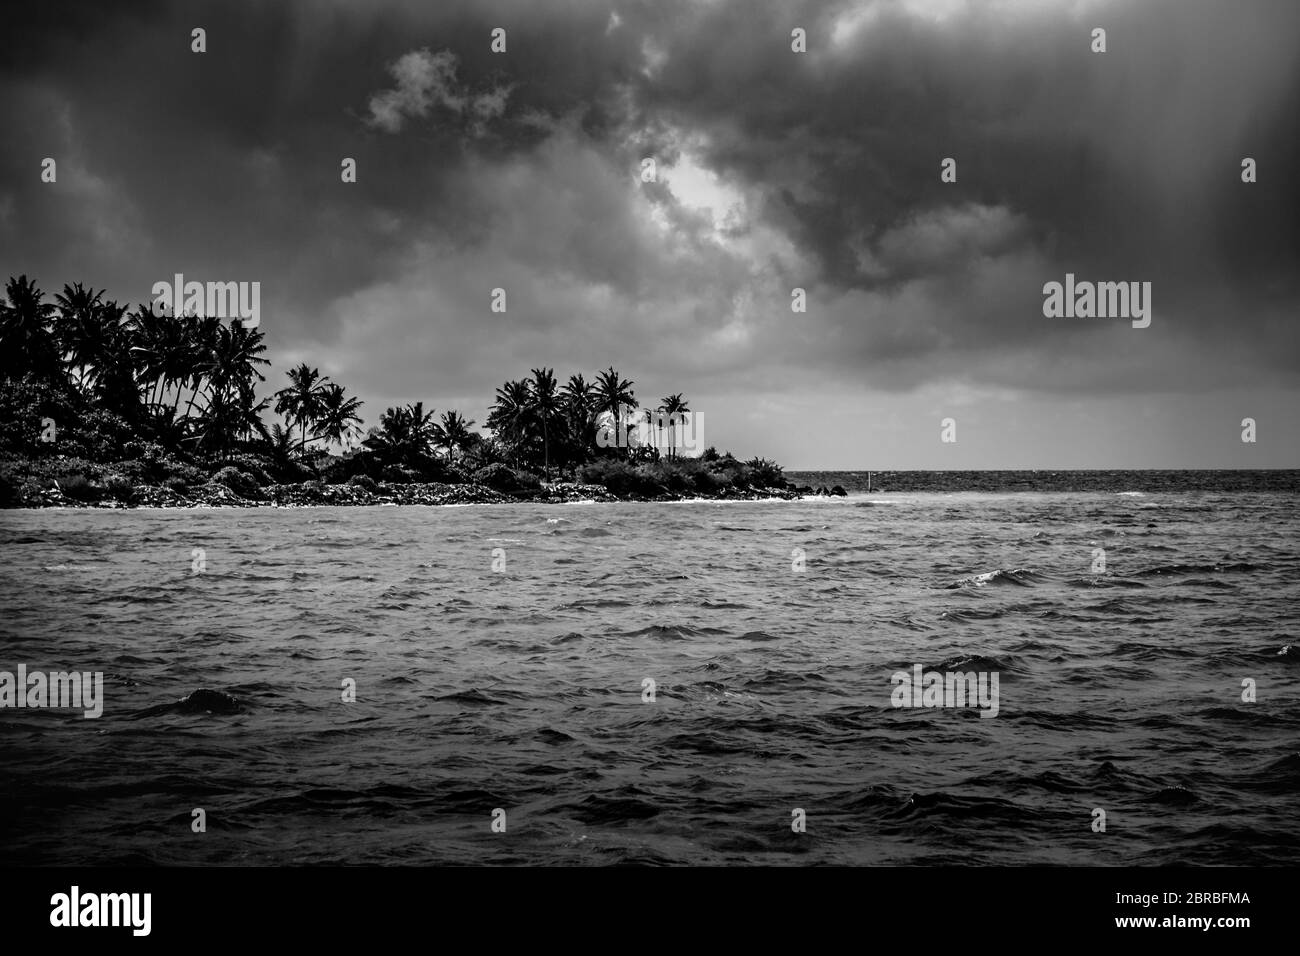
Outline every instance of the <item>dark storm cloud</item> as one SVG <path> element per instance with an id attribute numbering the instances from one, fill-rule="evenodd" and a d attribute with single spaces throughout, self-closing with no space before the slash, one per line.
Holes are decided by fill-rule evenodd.
<path id="1" fill-rule="evenodd" d="M 851 20 L 849 4 L 700 4 L 659 35 L 665 58 L 661 73 L 639 85 L 643 112 L 707 134 L 709 161 L 728 175 L 763 186 L 772 201 L 767 213 L 813 251 L 831 290 L 864 289 L 891 295 L 924 275 L 939 279 L 920 313 L 905 316 L 937 334 L 861 336 L 869 352 L 888 358 L 913 350 L 940 352 L 940 338 L 964 348 L 1063 338 L 1039 313 L 1041 283 L 1071 270 L 1082 277 L 1150 280 L 1157 287 L 1157 313 L 1184 334 L 1216 337 L 1230 315 L 1234 334 L 1258 336 L 1252 357 L 1293 375 L 1296 334 L 1274 320 L 1297 305 L 1300 191 L 1296 189 L 1299 6 L 1277 3 L 1239 4 L 1170 2 L 1083 5 L 1084 15 L 1070 16 L 1067 5 L 970 4 L 935 22 L 900 5 L 879 3 L 836 43 L 837 25 Z M 967 271 L 1015 254 L 1024 266 L 1002 277 L 1017 287 L 979 291 Z M 778 55 L 793 24 L 808 29 L 810 54 L 793 62 Z M 1269 182 L 1246 186 L 1238 176 L 1244 155 L 1271 169 Z M 939 182 L 939 162 L 946 155 L 958 159 L 959 186 Z M 1106 54 L 1089 51 L 1089 30 L 1098 24 L 1108 30 Z M 901 234 L 930 232 L 912 255 L 898 255 Z"/>
<path id="2" fill-rule="evenodd" d="M 1299 6 L 1289 3 L 848 3 L 724 0 L 600 4 L 574 3 L 43 4 L 11 19 L 0 59 L 0 102 L 17 133 L 0 151 L 0 259 L 51 287 L 80 278 L 136 302 L 175 270 L 206 278 L 260 279 L 272 355 L 326 364 L 369 398 L 421 397 L 431 379 L 449 395 L 485 395 L 503 378 L 539 363 L 589 371 L 612 362 L 638 375 L 658 368 L 676 391 L 859 380 L 892 390 L 953 379 L 1026 390 L 1143 392 L 1270 379 L 1293 384 L 1296 372 L 1297 140 Z M 1071 271 L 1083 278 L 1152 281 L 1153 327 L 1043 319 L 1041 287 Z M 713 172 L 738 205 L 734 217 L 690 203 L 689 164 Z M 666 173 L 657 185 L 635 182 L 643 156 L 655 156 Z M 490 288 L 510 289 L 509 320 L 486 313 Z M 38 183 L 41 157 L 60 159 L 58 187 Z M 790 314 L 791 287 L 808 288 L 809 313 Z M 1240 183 L 1241 157 L 1259 161 L 1260 183 Z M 508 29 L 508 55 L 490 53 L 489 30 Z M 1107 28 L 1109 52 L 1089 53 L 1089 30 Z M 808 29 L 808 54 L 790 53 L 791 27 Z M 939 161 L 958 159 L 958 184 L 940 183 Z M 339 182 L 342 157 L 358 160 L 358 184 Z M 191 27 L 207 29 L 208 53 L 189 52 Z"/>
<path id="3" fill-rule="evenodd" d="M 159 271 L 213 269 L 261 278 L 281 307 L 306 313 L 379 277 L 411 242 L 434 228 L 451 242 L 472 241 L 478 225 L 446 195 L 445 178 L 470 160 L 461 127 L 428 123 L 409 137 L 391 137 L 364 125 L 370 99 L 391 82 L 389 71 L 418 36 L 463 49 L 461 71 L 469 84 L 490 83 L 501 69 L 471 49 L 486 46 L 487 20 L 471 11 L 439 8 L 420 22 L 399 7 L 373 11 L 362 5 L 223 4 L 155 7 L 127 5 L 111 20 L 96 3 L 13 24 L 8 35 L 25 37 L 3 90 L 7 114 L 21 116 L 24 145 L 5 149 L 3 174 L 22 244 L 5 243 L 11 260 L 34 272 L 88 226 L 76 220 L 95 214 L 75 192 L 89 170 L 124 219 L 137 219 L 136 229 L 73 263 L 79 275 L 141 298 Z M 519 112 L 590 102 L 579 70 L 567 94 L 555 64 L 538 64 L 546 83 L 521 82 L 514 96 Z M 478 148 L 490 154 L 529 148 L 544 137 L 533 127 L 515 124 Z M 70 187 L 52 199 L 31 174 L 44 155 L 67 162 L 61 181 Z M 338 176 L 342 157 L 356 157 L 362 172 L 360 189 L 343 189 Z M 208 53 L 191 53 L 189 31 L 196 25 L 208 31 Z M 327 341 L 332 331 L 311 321 L 297 330 Z"/>

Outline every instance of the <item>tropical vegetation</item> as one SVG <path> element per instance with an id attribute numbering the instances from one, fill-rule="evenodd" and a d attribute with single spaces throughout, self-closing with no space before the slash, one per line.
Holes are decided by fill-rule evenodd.
<path id="1" fill-rule="evenodd" d="M 632 383 L 611 366 L 589 379 L 577 372 L 561 384 L 553 368 L 540 366 L 498 387 L 481 431 L 458 410 L 427 410 L 421 401 L 385 409 L 373 427 L 363 432 L 362 402 L 307 361 L 287 369 L 278 389 L 262 396 L 269 371 L 263 332 L 232 320 L 156 313 L 148 304 L 132 309 L 78 282 L 49 297 L 32 279 L 9 278 L 0 301 L 0 503 L 13 503 L 15 481 L 55 482 L 88 498 L 145 483 L 178 488 L 217 483 L 247 496 L 270 484 L 308 482 L 345 483 L 476 482 L 508 492 L 530 491 L 543 479 L 599 484 L 618 495 L 643 496 L 723 493 L 728 489 L 785 487 L 780 467 L 759 458 L 744 463 L 711 449 L 696 458 L 682 457 L 679 424 L 691 408 L 681 393 L 671 393 L 653 407 L 641 408 Z"/>

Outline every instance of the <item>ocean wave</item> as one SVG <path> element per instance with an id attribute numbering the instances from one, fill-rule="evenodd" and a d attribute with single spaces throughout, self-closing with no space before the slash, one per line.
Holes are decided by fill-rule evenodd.
<path id="1" fill-rule="evenodd" d="M 1044 580 L 1040 575 L 1030 570 L 1022 568 L 1013 569 L 998 569 L 965 577 L 956 582 L 944 586 L 945 589 L 980 588 L 988 586 L 1011 585 L 1026 587 L 1032 586 Z"/>
<path id="2" fill-rule="evenodd" d="M 332 510 L 329 527 L 303 523 L 326 512 L 10 512 L 0 537 L 40 539 L 0 554 L 0 666 L 105 671 L 103 720 L 88 722 L 75 710 L 6 710 L 3 816 L 21 821 L 0 849 L 0 862 L 68 866 L 150 860 L 162 865 L 353 863 L 927 864 L 949 862 L 1096 864 L 1099 844 L 1086 829 L 1094 805 L 1159 818 L 1160 827 L 1124 827 L 1124 839 L 1105 848 L 1105 863 L 1297 865 L 1300 839 L 1285 828 L 1300 788 L 1299 715 L 1286 691 L 1300 655 L 1292 608 L 1299 563 L 1295 494 L 1185 495 L 1133 475 L 1055 479 L 1112 484 L 1081 494 L 870 494 L 899 507 L 787 502 L 783 508 L 607 504 L 553 525 L 551 504 L 453 510 Z M 999 673 L 999 713 L 892 707 L 890 673 L 919 664 L 927 671 Z M 230 695 L 244 709 L 228 714 L 174 706 L 195 689 Z M 505 576 L 488 572 L 488 540 L 528 543 Z M 166 840 L 195 805 L 210 809 L 208 839 Z M 489 836 L 488 817 L 499 806 L 510 813 L 510 841 Z M 1159 514 L 1107 492 L 1147 490 Z M 1238 680 L 1257 679 L 1261 704 L 1241 703 Z M 190 574 L 189 548 L 207 549 L 208 574 Z M 1093 548 L 1107 548 L 1108 574 L 1088 575 Z M 340 701 L 339 680 L 356 676 L 358 702 Z M 808 833 L 790 832 L 792 807 L 808 810 Z M 809 549 L 805 573 L 791 571 L 790 548 Z M 323 552 L 313 538 L 326 534 L 350 545 Z M 642 699 L 644 677 L 656 680 L 656 699 Z M 613 532 L 584 539 L 583 525 Z"/>
<path id="3" fill-rule="evenodd" d="M 1235 562 L 1227 564 L 1184 564 L 1162 565 L 1133 572 L 1134 577 L 1149 577 L 1167 575 L 1182 575 L 1212 573 L 1217 574 L 1244 574 L 1272 570 L 1271 566 L 1254 564 L 1246 562 Z"/>
<path id="4" fill-rule="evenodd" d="M 247 708 L 244 702 L 230 694 L 206 688 L 201 688 L 181 699 L 152 706 L 131 715 L 129 719 L 135 720 L 169 714 L 189 714 L 230 715 L 244 713 Z"/>

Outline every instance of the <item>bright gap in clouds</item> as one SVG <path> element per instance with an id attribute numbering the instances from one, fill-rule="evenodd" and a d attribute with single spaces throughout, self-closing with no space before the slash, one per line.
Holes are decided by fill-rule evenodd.
<path id="1" fill-rule="evenodd" d="M 1089 9 L 1103 4 L 1106 0 L 861 0 L 851 5 L 835 19 L 831 29 L 831 47 L 840 51 L 877 19 L 893 13 L 901 13 L 910 19 L 936 25 L 945 23 L 961 13 L 977 17 L 992 15 L 1003 16 L 1014 16 L 1048 8 L 1057 8 L 1066 14 L 1077 16 Z"/>
<path id="2" fill-rule="evenodd" d="M 741 193 L 721 180 L 715 173 L 700 164 L 687 152 L 683 152 L 676 163 L 671 166 L 664 167 L 663 179 L 679 203 L 686 208 L 708 212 L 712 218 L 715 237 L 720 239 L 726 225 L 744 214 L 744 199 Z"/>

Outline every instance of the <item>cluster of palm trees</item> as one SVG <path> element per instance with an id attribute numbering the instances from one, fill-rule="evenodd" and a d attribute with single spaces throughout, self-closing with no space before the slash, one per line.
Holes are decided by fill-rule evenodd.
<path id="1" fill-rule="evenodd" d="M 9 278 L 0 307 L 0 381 L 36 377 L 122 416 L 135 430 L 168 446 L 210 454 L 224 454 L 241 447 L 260 450 L 279 461 L 300 458 L 316 447 L 348 449 L 360 435 L 360 401 L 305 362 L 287 371 L 289 384 L 275 393 L 274 413 L 284 416 L 288 426 L 266 427 L 261 417 L 272 401 L 255 395 L 266 361 L 262 331 L 217 318 L 160 314 L 145 304 L 132 311 L 79 282 L 67 286 L 50 301 L 33 280 Z M 360 445 L 394 462 L 414 462 L 442 450 L 448 464 L 469 459 L 472 466 L 501 461 L 550 472 L 553 465 L 572 467 L 590 461 L 604 444 L 629 457 L 658 458 L 660 442 L 638 443 L 632 432 L 642 422 L 668 428 L 668 453 L 674 454 L 674 423 L 691 410 L 679 392 L 665 397 L 657 408 L 641 409 L 629 382 L 610 366 L 591 382 L 575 373 L 560 387 L 551 368 L 533 368 L 529 377 L 500 386 L 485 424 L 495 438 L 487 440 L 457 411 L 445 411 L 439 419 L 421 403 L 387 409 Z M 602 430 L 616 433 L 613 442 L 597 441 Z"/>
<path id="2" fill-rule="evenodd" d="M 641 407 L 633 391 L 633 382 L 622 378 L 612 366 L 589 383 L 581 373 L 571 375 L 565 385 L 559 387 L 552 368 L 532 368 L 528 378 L 507 382 L 498 388 L 486 424 L 493 431 L 505 457 L 517 465 L 539 465 L 549 474 L 551 464 L 574 465 L 590 460 L 599 444 L 608 444 L 630 457 L 658 458 L 658 442 L 638 445 L 632 433 L 641 419 L 653 427 L 666 422 L 669 432 L 669 454 L 674 452 L 674 423 L 691 410 L 679 392 L 664 398 L 660 407 L 641 409 L 639 419 L 630 414 Z M 613 442 L 598 442 L 598 432 L 605 428 L 615 433 Z"/>
<path id="3" fill-rule="evenodd" d="M 215 317 L 176 316 L 155 312 L 150 304 L 131 310 L 80 283 L 67 284 L 50 302 L 34 281 L 22 276 L 8 279 L 0 306 L 0 379 L 15 380 L 31 375 L 121 416 L 136 430 L 166 445 L 206 453 L 225 453 L 241 442 L 285 443 L 282 428 L 269 433 L 261 417 L 271 401 L 257 398 L 256 386 L 266 380 L 259 367 L 267 365 L 263 332 Z M 344 389 L 303 365 L 290 372 L 290 386 L 277 394 L 276 413 L 288 413 L 290 424 L 300 428 L 299 453 L 311 439 L 344 444 L 361 423 L 356 413 L 361 403 L 345 394 Z"/>
<path id="4" fill-rule="evenodd" d="M 300 431 L 299 449 L 306 450 L 309 440 L 322 440 L 327 448 L 332 444 L 338 444 L 342 449 L 348 447 L 359 434 L 362 420 L 356 413 L 363 403 L 355 397 L 347 397 L 344 387 L 320 375 L 319 371 L 303 363 L 287 372 L 291 384 L 275 393 L 276 403 L 273 411 L 285 416 L 291 427 L 298 427 Z"/>
<path id="5" fill-rule="evenodd" d="M 29 374 L 88 399 L 168 444 L 186 444 L 205 451 L 224 451 L 236 441 L 265 433 L 260 417 L 268 402 L 255 398 L 256 384 L 265 380 L 258 367 L 270 364 L 261 355 L 265 350 L 262 333 L 234 322 L 226 326 L 218 317 L 178 319 L 154 312 L 152 305 L 141 305 L 134 312 L 81 283 L 66 284 L 50 303 L 35 282 L 22 276 L 7 281 L 4 301 L 0 303 L 0 378 L 17 379 Z"/>
<path id="6" fill-rule="evenodd" d="M 440 420 L 435 419 L 435 412 L 432 408 L 426 413 L 421 401 L 401 407 L 389 407 L 381 417 L 378 425 L 362 443 L 368 449 L 381 453 L 389 460 L 411 462 L 431 455 L 436 450 L 444 450 L 449 464 L 455 463 L 455 451 L 469 451 L 482 437 L 469 430 L 476 422 L 465 420 L 459 411 L 451 410 L 443 413 Z"/>

